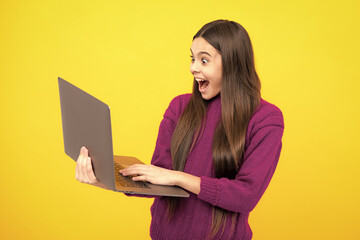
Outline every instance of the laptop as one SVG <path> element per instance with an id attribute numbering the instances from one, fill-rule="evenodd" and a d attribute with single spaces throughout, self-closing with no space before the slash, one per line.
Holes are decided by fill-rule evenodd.
<path id="1" fill-rule="evenodd" d="M 92 160 L 93 168 L 96 178 L 110 189 L 114 191 L 132 194 L 178 197 L 189 197 L 189 193 L 180 187 L 176 186 L 168 186 L 156 185 L 145 182 L 135 182 L 128 176 L 126 177 L 119 173 L 119 170 L 133 164 L 145 164 L 135 157 L 121 156 L 114 156 L 113 151 L 111 125 L 110 110 L 109 106 L 63 79 L 59 77 L 58 81 L 60 98 L 63 134 L 65 153 L 71 158 L 76 161 L 82 146 L 86 147 Z"/>

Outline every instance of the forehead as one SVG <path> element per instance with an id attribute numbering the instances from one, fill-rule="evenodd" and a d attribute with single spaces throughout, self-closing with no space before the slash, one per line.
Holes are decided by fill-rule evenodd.
<path id="1" fill-rule="evenodd" d="M 196 54 L 204 52 L 209 54 L 212 56 L 219 54 L 217 50 L 207 42 L 204 38 L 200 37 L 193 39 L 193 41 L 191 47 L 191 49 L 190 49 L 193 54 Z"/>

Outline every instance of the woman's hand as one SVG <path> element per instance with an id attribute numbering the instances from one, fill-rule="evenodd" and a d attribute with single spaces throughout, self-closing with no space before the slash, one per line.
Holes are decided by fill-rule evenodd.
<path id="1" fill-rule="evenodd" d="M 173 170 L 170 170 L 152 165 L 136 164 L 123 169 L 119 172 L 125 176 L 136 175 L 132 179 L 135 181 L 146 181 L 152 183 L 152 184 L 165 185 L 171 186 L 176 185 L 181 187 L 195 194 L 199 194 L 200 190 L 200 181 L 201 181 L 199 177 L 182 172 Z"/>
<path id="2" fill-rule="evenodd" d="M 172 186 L 177 184 L 176 179 L 176 171 L 174 171 L 159 167 L 152 165 L 139 164 L 135 164 L 119 171 L 124 176 L 136 175 L 132 178 L 135 181 L 144 181 L 149 182 L 153 184 L 164 185 Z"/>
<path id="3" fill-rule="evenodd" d="M 75 177 L 79 182 L 84 183 L 90 184 L 96 186 L 106 189 L 109 189 L 96 178 L 92 168 L 91 159 L 88 154 L 88 150 L 84 147 L 82 147 L 80 151 L 80 153 L 76 163 L 76 170 Z"/>

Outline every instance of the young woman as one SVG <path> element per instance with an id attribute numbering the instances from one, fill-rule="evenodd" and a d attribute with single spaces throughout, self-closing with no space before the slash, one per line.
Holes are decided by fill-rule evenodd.
<path id="1" fill-rule="evenodd" d="M 238 23 L 225 20 L 217 20 L 204 25 L 194 36 L 191 48 L 191 63 L 190 70 L 194 77 L 192 94 L 181 95 L 173 99 L 165 113 L 159 129 L 158 137 L 151 165 L 133 165 L 119 172 L 125 176 L 136 174 L 135 181 L 146 181 L 156 184 L 180 186 L 190 192 L 190 198 L 180 198 L 156 197 L 151 208 L 152 220 L 150 234 L 153 239 L 252 239 L 252 232 L 248 223 L 249 214 L 257 204 L 267 187 L 275 171 L 281 150 L 284 125 L 281 111 L 275 106 L 261 99 L 259 78 L 255 70 L 252 46 L 246 30 Z M 92 171 L 91 162 L 86 149 L 82 148 L 77 164 L 76 177 L 80 182 L 89 183 L 97 186 L 104 187 L 95 177 Z"/>

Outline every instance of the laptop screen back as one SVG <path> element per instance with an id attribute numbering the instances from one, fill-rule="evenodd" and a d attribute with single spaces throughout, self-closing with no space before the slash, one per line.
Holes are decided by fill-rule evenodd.
<path id="1" fill-rule="evenodd" d="M 85 146 L 89 151 L 90 156 L 92 160 L 94 172 L 96 176 L 100 181 L 111 189 L 115 189 L 114 177 L 113 154 L 110 111 L 109 107 L 104 103 L 61 78 L 59 76 L 58 80 L 60 97 L 63 132 L 65 153 L 76 161 L 79 155 L 80 150 L 82 146 Z"/>

